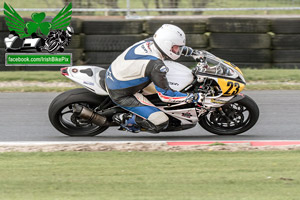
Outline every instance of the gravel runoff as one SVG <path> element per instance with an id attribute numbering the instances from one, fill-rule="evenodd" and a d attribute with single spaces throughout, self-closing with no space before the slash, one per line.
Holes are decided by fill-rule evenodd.
<path id="1" fill-rule="evenodd" d="M 55 143 L 39 142 L 17 143 L 4 142 L 0 144 L 0 153 L 7 152 L 64 152 L 68 151 L 79 152 L 92 152 L 113 151 L 128 152 L 137 151 L 146 152 L 161 151 L 170 152 L 193 151 L 227 151 L 231 152 L 242 151 L 281 151 L 300 150 L 300 145 L 269 146 L 253 146 L 249 143 L 240 143 L 224 144 L 216 143 L 208 145 L 198 145 L 176 146 L 171 146 L 166 143 L 168 142 L 77 142 Z"/>

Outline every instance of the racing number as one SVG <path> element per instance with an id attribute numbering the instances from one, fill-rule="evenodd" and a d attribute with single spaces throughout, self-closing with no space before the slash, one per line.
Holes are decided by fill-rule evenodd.
<path id="1" fill-rule="evenodd" d="M 229 86 L 229 89 L 223 94 L 232 95 L 234 95 L 238 93 L 240 88 L 240 86 L 238 82 L 232 83 L 234 82 L 229 81 L 228 83 L 227 81 L 227 86 Z M 234 87 L 235 87 L 235 91 L 234 91 L 230 94 L 230 93 L 233 88 Z"/>

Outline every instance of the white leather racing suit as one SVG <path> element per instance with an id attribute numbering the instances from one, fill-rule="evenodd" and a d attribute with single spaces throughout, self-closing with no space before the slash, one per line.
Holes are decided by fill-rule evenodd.
<path id="1" fill-rule="evenodd" d="M 151 127 L 156 133 L 167 127 L 168 123 L 168 116 L 163 112 L 152 104 L 149 100 L 142 95 L 139 91 L 146 87 L 153 81 L 158 95 L 163 102 L 182 102 L 186 100 L 187 94 L 172 90 L 169 86 L 166 76 L 168 69 L 164 64 L 163 60 L 164 58 L 151 39 L 138 42 L 127 49 L 113 61 L 106 73 L 106 77 L 105 81 L 108 92 L 111 98 L 116 104 L 140 117 L 149 124 L 147 128 Z"/>

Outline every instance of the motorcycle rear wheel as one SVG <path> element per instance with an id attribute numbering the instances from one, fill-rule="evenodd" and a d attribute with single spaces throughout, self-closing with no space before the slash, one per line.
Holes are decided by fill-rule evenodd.
<path id="1" fill-rule="evenodd" d="M 253 127 L 256 123 L 259 117 L 259 109 L 257 105 L 254 100 L 252 100 L 249 96 L 245 95 L 245 97 L 238 101 L 231 104 L 227 104 L 222 107 L 222 111 L 217 110 L 204 116 L 199 120 L 199 124 L 206 130 L 214 134 L 221 135 L 235 135 L 240 134 L 248 130 Z"/>
<path id="2" fill-rule="evenodd" d="M 57 130 L 66 135 L 76 137 L 90 136 L 94 136 L 99 134 L 106 130 L 109 126 L 99 126 L 91 123 L 86 120 L 78 118 L 77 116 L 73 114 L 73 110 L 72 108 L 74 104 L 79 104 L 84 106 L 93 110 L 96 107 L 107 97 L 105 96 L 100 96 L 93 93 L 84 88 L 79 88 L 67 91 L 57 96 L 52 102 L 49 107 L 48 111 L 48 115 L 51 123 Z"/>

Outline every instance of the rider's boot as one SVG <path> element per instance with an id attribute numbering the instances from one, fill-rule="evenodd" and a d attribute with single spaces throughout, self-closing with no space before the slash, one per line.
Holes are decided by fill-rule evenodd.
<path id="1" fill-rule="evenodd" d="M 113 121 L 119 124 L 120 124 L 121 128 L 125 129 L 126 130 L 131 132 L 136 133 L 140 131 L 140 126 L 135 122 L 136 115 L 129 113 L 118 113 L 114 115 L 113 114 L 112 120 L 113 118 Z"/>

